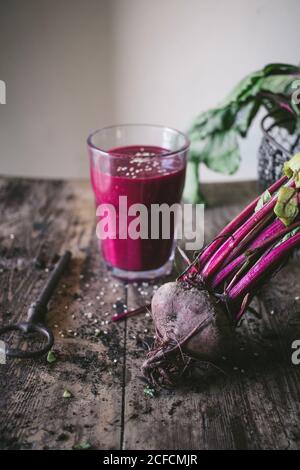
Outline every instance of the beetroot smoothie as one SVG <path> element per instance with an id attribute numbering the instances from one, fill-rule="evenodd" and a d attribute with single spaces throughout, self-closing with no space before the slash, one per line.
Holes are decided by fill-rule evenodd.
<path id="1" fill-rule="evenodd" d="M 180 202 L 183 190 L 185 175 L 185 158 L 173 156 L 169 158 L 167 149 L 153 146 L 127 146 L 109 150 L 109 160 L 104 157 L 100 163 L 96 163 L 91 157 L 91 180 L 97 205 L 102 204 L 112 204 L 115 208 L 118 222 L 119 214 L 119 196 L 127 196 L 127 207 L 135 203 L 141 203 L 145 205 L 150 213 L 151 204 L 160 204 L 165 203 L 169 205 Z M 171 239 L 165 239 L 130 239 L 120 239 L 117 224 L 117 235 L 115 239 L 105 239 L 101 241 L 102 253 L 107 263 L 111 266 L 128 271 L 147 271 L 157 269 L 167 262 L 172 252 L 174 240 L 174 225 L 171 229 Z M 149 217 L 148 226 L 150 235 L 151 225 Z M 135 217 L 127 217 L 129 222 Z"/>

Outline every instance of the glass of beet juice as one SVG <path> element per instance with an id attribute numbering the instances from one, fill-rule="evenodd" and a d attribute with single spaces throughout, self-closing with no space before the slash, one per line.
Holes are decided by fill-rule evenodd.
<path id="1" fill-rule="evenodd" d="M 175 219 L 170 216 L 170 229 L 167 235 L 160 225 L 164 216 L 160 216 L 158 227 L 151 214 L 152 205 L 165 205 L 169 207 L 176 203 L 180 203 L 184 186 L 187 155 L 189 147 L 189 140 L 184 134 L 174 129 L 151 125 L 122 125 L 104 128 L 93 133 L 87 138 L 90 161 L 90 175 L 97 208 L 98 225 L 102 220 L 101 249 L 103 257 L 115 276 L 129 280 L 149 279 L 169 274 L 172 268 L 175 245 Z M 134 227 L 137 229 L 134 236 L 129 231 L 130 226 L 139 214 L 134 212 L 135 204 L 143 204 L 147 213 L 146 227 Z M 154 223 L 156 226 L 156 233 L 153 237 Z M 140 237 L 135 234 L 140 230 Z M 145 218 L 145 209 L 142 214 Z"/>

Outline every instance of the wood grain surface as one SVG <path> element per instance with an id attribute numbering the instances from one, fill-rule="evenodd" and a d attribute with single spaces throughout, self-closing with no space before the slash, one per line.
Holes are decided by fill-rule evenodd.
<path id="1" fill-rule="evenodd" d="M 150 315 L 145 314 L 117 324 L 110 323 L 109 319 L 118 306 L 124 304 L 132 308 L 149 300 L 158 283 L 126 284 L 111 277 L 100 256 L 95 234 L 95 213 L 92 195 L 87 182 L 44 181 L 2 178 L 0 182 L 0 324 L 25 319 L 27 308 L 39 292 L 59 254 L 70 248 L 73 255 L 69 270 L 62 279 L 49 305 L 48 322 L 55 335 L 54 351 L 57 360 L 51 364 L 44 358 L 23 361 L 8 359 L 6 365 L 0 365 L 0 449 L 70 449 L 74 446 L 87 443 L 97 449 L 300 449 L 300 366 L 291 365 L 292 339 L 300 339 L 300 267 L 296 257 L 265 287 L 253 304 L 257 313 L 248 312 L 237 332 L 233 355 L 221 358 L 216 368 L 205 364 L 198 370 L 192 382 L 184 383 L 176 390 L 161 390 L 154 398 L 144 393 L 145 385 L 140 378 L 140 368 L 154 333 Z M 204 189 L 208 204 L 205 214 L 205 235 L 208 242 L 256 193 L 255 183 L 205 184 Z M 71 398 L 63 398 L 64 389 L 71 392 Z M 12 337 L 6 337 L 7 341 L 18 341 Z"/>

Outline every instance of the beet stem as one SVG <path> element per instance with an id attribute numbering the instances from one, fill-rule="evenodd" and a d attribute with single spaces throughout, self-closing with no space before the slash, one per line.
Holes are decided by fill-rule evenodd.
<path id="1" fill-rule="evenodd" d="M 282 260 L 291 253 L 296 246 L 300 244 L 300 233 L 296 233 L 296 234 L 272 249 L 259 259 L 257 262 L 238 283 L 227 292 L 227 298 L 232 302 L 242 298 L 249 292 L 253 292 L 255 287 L 259 285 L 264 278 L 266 274 L 274 272 Z"/>
<path id="2" fill-rule="evenodd" d="M 227 237 L 231 235 L 253 214 L 259 200 L 260 196 L 252 202 L 236 217 L 222 230 L 217 238 L 204 249 L 199 258 L 200 266 L 204 266 L 220 246 L 223 242 L 224 238 L 222 237 Z M 271 195 L 278 191 L 280 187 L 284 185 L 288 180 L 287 176 L 283 176 L 277 181 L 272 185 L 270 186 L 268 190 Z"/>
<path id="3" fill-rule="evenodd" d="M 117 322 L 125 319 L 126 318 L 140 314 L 151 308 L 151 305 L 149 304 L 144 304 L 146 305 L 142 306 L 130 311 L 127 311 L 118 315 L 114 315 L 111 319 L 112 322 Z"/>
<path id="4" fill-rule="evenodd" d="M 279 239 L 294 229 L 300 226 L 300 221 L 296 222 L 289 227 L 285 227 L 283 223 L 278 219 L 276 219 L 250 244 L 245 253 L 240 255 L 224 266 L 224 267 L 214 278 L 212 284 L 212 288 L 215 289 L 221 286 L 225 281 L 229 281 L 232 279 L 232 275 L 240 268 L 242 268 L 243 264 L 248 257 L 249 260 L 249 255 L 256 254 L 261 254 L 264 249 L 268 248 L 271 244 Z"/>
<path id="5" fill-rule="evenodd" d="M 204 282 L 208 282 L 209 280 L 216 271 L 221 268 L 222 264 L 230 254 L 232 250 L 239 246 L 245 237 L 249 236 L 249 232 L 259 223 L 262 221 L 272 213 L 277 201 L 277 196 L 278 195 L 274 194 L 271 200 L 264 205 L 259 211 L 255 213 L 240 226 L 233 235 L 224 242 L 217 250 L 204 267 L 201 273 L 202 278 Z M 289 180 L 289 186 L 294 184 L 293 180 Z"/>

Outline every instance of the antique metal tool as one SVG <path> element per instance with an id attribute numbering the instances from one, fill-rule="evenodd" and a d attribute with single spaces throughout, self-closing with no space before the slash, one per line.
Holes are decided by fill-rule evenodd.
<path id="1" fill-rule="evenodd" d="M 54 337 L 52 331 L 47 327 L 45 323 L 47 312 L 47 305 L 59 281 L 71 258 L 71 253 L 67 250 L 64 255 L 59 260 L 50 275 L 42 291 L 36 301 L 31 304 L 28 310 L 26 322 L 15 323 L 0 327 L 0 335 L 12 331 L 21 331 L 25 336 L 31 333 L 38 333 L 39 336 L 46 338 L 46 343 L 38 349 L 30 350 L 24 350 L 6 347 L 5 352 L 6 356 L 16 358 L 35 358 L 44 354 L 50 350 L 54 342 Z"/>

